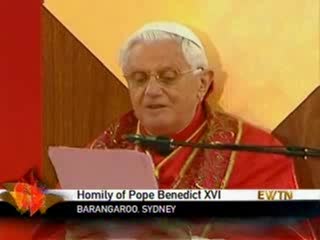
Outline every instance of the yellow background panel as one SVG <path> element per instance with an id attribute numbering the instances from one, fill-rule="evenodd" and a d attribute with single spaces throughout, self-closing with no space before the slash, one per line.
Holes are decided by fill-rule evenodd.
<path id="1" fill-rule="evenodd" d="M 128 36 L 146 22 L 162 20 L 176 21 L 188 25 L 198 33 L 206 46 L 212 67 L 216 70 L 216 95 L 214 101 L 220 97 L 222 87 L 223 92 L 219 102 L 223 109 L 265 128 L 272 129 L 278 124 L 306 98 L 308 94 L 320 84 L 319 71 L 319 0 L 313 0 L 203 0 L 101 0 L 46 0 L 45 6 L 123 82 L 118 64 L 118 50 Z"/>

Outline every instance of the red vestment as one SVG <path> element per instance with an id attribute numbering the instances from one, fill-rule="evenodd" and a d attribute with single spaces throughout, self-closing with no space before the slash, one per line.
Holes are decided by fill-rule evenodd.
<path id="1" fill-rule="evenodd" d="M 294 167 L 293 159 L 283 155 L 248 152 L 243 152 L 212 150 L 203 150 L 188 148 L 178 148 L 169 155 L 164 157 L 153 151 L 136 146 L 122 138 L 124 134 L 145 134 L 145 131 L 131 111 L 110 127 L 90 145 L 90 148 L 115 148 L 136 149 L 151 155 L 155 165 L 155 171 L 160 188 L 205 189 L 221 188 L 236 189 L 294 189 L 298 188 Z M 209 106 L 205 105 L 198 108 L 193 120 L 184 130 L 170 137 L 176 140 L 183 141 L 211 143 L 217 142 L 234 144 L 268 145 L 273 146 L 282 144 L 270 134 L 260 129 L 227 114 L 219 112 L 211 112 Z M 228 225 L 225 226 L 213 223 L 207 224 L 205 228 L 194 228 L 194 234 L 206 237 L 236 237 L 234 239 L 254 239 L 262 237 L 259 233 L 251 230 L 244 231 L 237 226 Z M 316 239 L 308 221 L 298 226 L 276 227 L 268 230 L 263 236 L 269 236 L 265 239 Z"/>
<path id="2" fill-rule="evenodd" d="M 160 188 L 241 188 L 245 189 L 252 188 L 271 188 L 290 189 L 298 187 L 295 174 L 293 160 L 289 157 L 273 154 L 267 154 L 248 152 L 243 152 L 212 150 L 203 150 L 188 148 L 178 148 L 169 155 L 164 157 L 151 150 L 143 149 L 132 144 L 123 139 L 123 135 L 136 133 L 145 134 L 145 131 L 133 114 L 133 112 L 129 112 L 116 123 L 112 125 L 98 138 L 90 145 L 90 148 L 106 148 L 110 149 L 115 148 L 136 149 L 152 156 L 155 164 Z M 187 128 L 172 136 L 175 140 L 197 142 L 212 143 L 216 142 L 223 143 L 266 145 L 280 145 L 280 142 L 275 139 L 272 135 L 249 124 L 223 113 L 217 112 L 212 113 L 208 109 L 198 108 L 194 118 Z"/>

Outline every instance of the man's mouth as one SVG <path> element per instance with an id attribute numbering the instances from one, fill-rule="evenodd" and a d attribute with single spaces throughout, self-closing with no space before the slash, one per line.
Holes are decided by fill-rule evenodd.
<path id="1" fill-rule="evenodd" d="M 145 106 L 149 109 L 157 109 L 167 107 L 165 105 L 161 104 L 149 104 Z"/>

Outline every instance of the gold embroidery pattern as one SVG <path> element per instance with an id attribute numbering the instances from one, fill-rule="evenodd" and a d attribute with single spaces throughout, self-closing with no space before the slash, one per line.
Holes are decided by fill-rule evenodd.
<path id="1" fill-rule="evenodd" d="M 236 154 L 236 151 L 233 151 L 231 154 L 230 160 L 229 163 L 224 179 L 222 180 L 220 188 L 226 188 L 227 185 L 229 180 L 234 166 Z M 242 136 L 242 121 L 238 120 L 238 133 L 236 139 L 235 144 L 239 144 L 240 141 Z"/>
<path id="2" fill-rule="evenodd" d="M 220 188 L 222 182 L 225 177 L 230 161 L 231 151 L 222 151 L 209 149 L 211 150 L 203 150 L 198 153 L 195 160 L 192 163 L 182 180 L 180 181 L 179 188 Z M 227 143 L 234 143 L 236 134 L 238 133 L 238 121 L 234 118 L 222 113 L 217 112 L 212 114 L 207 106 L 206 112 L 208 116 L 208 123 L 206 133 L 203 139 L 203 142 L 210 143 L 218 142 Z"/>
<path id="3" fill-rule="evenodd" d="M 174 187 L 181 188 L 218 188 L 224 185 L 222 182 L 225 177 L 226 173 L 232 170 L 227 171 L 230 160 L 230 152 L 226 151 L 208 150 L 200 150 L 198 151 L 193 151 L 178 175 L 178 178 L 175 182 Z M 222 113 L 216 112 L 212 113 L 209 106 L 207 104 L 206 107 L 207 120 L 187 141 L 191 139 L 200 131 L 205 127 L 207 128 L 201 142 L 213 143 L 214 142 L 233 143 L 235 135 L 238 131 L 237 126 L 237 122 L 234 118 Z M 90 146 L 90 148 L 98 148 L 102 149 L 111 148 L 121 148 L 141 150 L 133 144 L 122 139 L 122 134 L 135 133 L 140 133 L 139 122 L 132 112 L 115 124 L 113 124 L 105 131 L 103 135 L 96 139 Z M 182 148 L 178 148 L 158 164 L 154 174 L 159 177 L 159 170 Z"/>
<path id="4" fill-rule="evenodd" d="M 197 149 L 194 149 L 188 158 L 186 162 L 182 168 L 178 176 L 178 178 L 173 185 L 173 187 L 171 188 L 175 189 L 179 186 L 180 182 L 185 175 L 185 173 L 190 166 L 195 157 L 199 151 L 199 149 L 195 148 Z"/>
<path id="5" fill-rule="evenodd" d="M 119 123 L 114 123 L 116 124 L 111 124 L 104 132 L 101 136 L 100 136 L 91 144 L 90 149 L 102 149 L 113 148 L 111 147 L 117 144 L 116 136 L 117 130 L 119 127 Z"/>
<path id="6" fill-rule="evenodd" d="M 103 134 L 96 139 L 90 146 L 91 149 L 105 149 L 109 148 L 110 149 L 115 148 L 132 149 L 134 148 L 134 144 L 130 143 L 127 141 L 123 139 L 123 134 L 127 134 L 134 133 L 136 130 L 136 126 L 137 120 L 134 115 L 132 111 L 128 113 L 118 121 L 112 124 L 105 130 Z"/>
<path id="7" fill-rule="evenodd" d="M 159 176 L 161 168 L 171 160 L 173 156 L 179 152 L 182 148 L 183 147 L 179 147 L 172 152 L 159 163 L 155 168 L 154 173 L 157 179 L 159 179 Z M 186 140 L 189 141 L 195 137 L 206 125 L 207 121 L 206 121 Z M 137 130 L 136 134 L 140 134 L 141 133 L 140 128 L 140 122 L 138 122 L 137 125 Z M 147 149 L 145 152 L 150 156 L 152 155 L 150 154 Z"/>

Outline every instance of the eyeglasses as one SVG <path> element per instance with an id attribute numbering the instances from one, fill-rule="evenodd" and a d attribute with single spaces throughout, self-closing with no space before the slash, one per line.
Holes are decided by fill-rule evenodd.
<path id="1" fill-rule="evenodd" d="M 181 72 L 179 72 L 176 70 L 171 69 L 167 69 L 161 70 L 157 72 L 148 72 L 138 71 L 124 76 L 126 79 L 129 85 L 129 87 L 133 88 L 142 87 L 146 86 L 149 81 L 152 75 L 160 85 L 164 87 L 170 87 L 176 84 L 179 79 L 184 75 L 197 71 L 203 71 L 203 68 L 196 68 L 198 69 L 193 69 Z"/>

